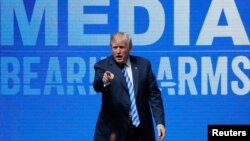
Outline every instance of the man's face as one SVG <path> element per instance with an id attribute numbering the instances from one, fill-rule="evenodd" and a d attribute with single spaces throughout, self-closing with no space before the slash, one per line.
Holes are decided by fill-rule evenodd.
<path id="1" fill-rule="evenodd" d="M 112 54 L 114 58 L 117 63 L 126 63 L 126 61 L 127 61 L 130 50 L 130 48 L 127 42 L 123 41 L 113 41 L 112 43 L 111 41 Z"/>

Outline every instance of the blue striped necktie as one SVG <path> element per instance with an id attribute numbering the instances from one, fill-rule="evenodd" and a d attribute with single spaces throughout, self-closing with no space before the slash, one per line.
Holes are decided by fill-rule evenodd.
<path id="1" fill-rule="evenodd" d="M 137 127 L 139 126 L 140 122 L 138 113 L 136 105 L 135 100 L 134 88 L 126 70 L 126 65 L 125 65 L 121 68 L 123 68 L 122 71 L 123 74 L 126 80 L 127 85 L 129 92 L 131 104 L 130 106 L 130 110 L 132 118 L 132 124 Z"/>

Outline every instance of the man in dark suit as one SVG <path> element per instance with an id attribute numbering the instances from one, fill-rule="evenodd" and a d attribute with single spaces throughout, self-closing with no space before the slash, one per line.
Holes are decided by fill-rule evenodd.
<path id="1" fill-rule="evenodd" d="M 133 56 L 129 54 L 132 48 L 132 41 L 128 34 L 123 32 L 118 32 L 111 36 L 110 44 L 112 51 L 112 55 L 96 63 L 94 67 L 95 71 L 95 76 L 93 85 L 96 92 L 102 92 L 102 104 L 95 130 L 94 141 L 155 141 L 154 129 L 152 117 L 154 117 L 158 134 L 158 140 L 162 140 L 165 135 L 165 124 L 164 109 L 160 91 L 157 85 L 156 79 L 152 71 L 150 62 L 146 59 L 137 56 Z M 151 110 L 153 114 L 151 116 Z"/>

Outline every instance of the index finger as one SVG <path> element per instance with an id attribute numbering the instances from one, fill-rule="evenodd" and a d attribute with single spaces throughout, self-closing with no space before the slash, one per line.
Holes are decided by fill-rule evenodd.
<path id="1" fill-rule="evenodd" d="M 110 71 L 106 71 L 106 74 L 109 76 L 111 76 L 111 72 Z"/>

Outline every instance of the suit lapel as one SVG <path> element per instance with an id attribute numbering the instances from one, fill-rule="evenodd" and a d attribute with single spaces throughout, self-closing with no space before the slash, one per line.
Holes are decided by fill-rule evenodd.
<path id="1" fill-rule="evenodd" d="M 110 64 L 112 71 L 112 73 L 113 71 L 116 78 L 117 76 L 117 78 L 121 83 L 122 87 L 128 92 L 127 84 L 125 79 L 123 75 L 121 70 L 115 62 L 113 58 L 111 56 L 110 60 Z"/>

